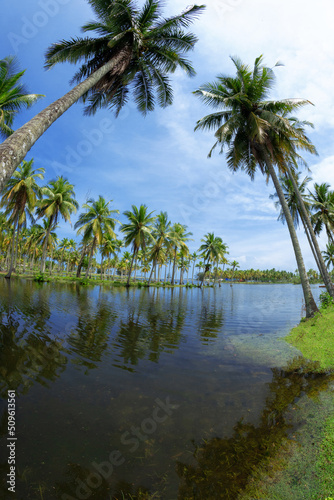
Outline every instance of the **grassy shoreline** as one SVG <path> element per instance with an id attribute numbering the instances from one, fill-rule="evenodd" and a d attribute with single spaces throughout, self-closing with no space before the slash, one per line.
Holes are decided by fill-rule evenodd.
<path id="1" fill-rule="evenodd" d="M 332 389 L 315 398 L 305 396 L 296 406 L 295 418 L 300 427 L 296 435 L 297 439 L 293 440 L 280 450 L 268 466 L 256 472 L 253 479 L 246 491 L 239 497 L 244 500 L 261 499 L 282 500 L 286 498 L 293 500 L 332 500 L 334 492 L 334 399 Z M 310 363 L 312 370 L 308 375 L 315 377 L 317 373 L 327 374 L 331 379 L 334 371 L 334 305 L 322 309 L 310 320 L 302 320 L 298 326 L 294 327 L 284 339 L 289 344 L 297 348 Z"/>

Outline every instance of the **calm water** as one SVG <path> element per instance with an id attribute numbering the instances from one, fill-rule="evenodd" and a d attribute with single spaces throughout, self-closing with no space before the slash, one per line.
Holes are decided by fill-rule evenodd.
<path id="1" fill-rule="evenodd" d="M 1 444 L 0 467 L 2 478 L 0 498 L 33 499 L 111 499 L 151 498 L 144 493 L 157 494 L 153 497 L 168 500 L 237 498 L 251 472 L 264 460 L 272 443 L 278 443 L 292 431 L 284 414 L 290 405 L 302 394 L 324 387 L 323 377 L 305 377 L 301 370 L 289 370 L 288 363 L 299 353 L 279 339 L 304 316 L 301 286 L 290 285 L 227 285 L 213 289 L 129 289 L 89 288 L 60 284 L 37 284 L 30 282 L 0 280 L 1 324 L 0 336 Z M 16 389 L 17 461 L 16 494 L 8 494 L 5 476 L 7 472 L 7 389 Z M 322 289 L 314 285 L 314 295 L 317 300 Z"/>

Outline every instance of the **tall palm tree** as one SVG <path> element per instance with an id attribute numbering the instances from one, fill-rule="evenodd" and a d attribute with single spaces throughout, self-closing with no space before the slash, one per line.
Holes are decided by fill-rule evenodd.
<path id="1" fill-rule="evenodd" d="M 328 240 L 328 242 L 334 244 L 333 234 L 334 228 L 334 191 L 330 191 L 330 185 L 327 183 L 318 184 L 314 183 L 314 193 L 309 192 L 309 201 L 311 205 L 311 209 L 313 210 L 312 219 L 314 226 L 314 230 L 316 234 L 320 234 L 323 228 L 325 228 Z"/>
<path id="2" fill-rule="evenodd" d="M 192 275 L 192 283 L 193 285 L 194 273 L 196 261 L 198 257 L 198 253 L 197 255 L 195 251 L 191 256 L 191 261 L 193 262 Z"/>
<path id="3" fill-rule="evenodd" d="M 227 164 L 232 171 L 243 170 L 253 179 L 257 168 L 272 179 L 286 219 L 301 279 L 306 307 L 306 316 L 310 317 L 318 310 L 311 291 L 299 243 L 294 226 L 293 221 L 275 170 L 275 166 L 283 171 L 282 162 L 286 163 L 288 155 L 292 156 L 293 148 L 291 144 L 298 135 L 296 130 L 290 122 L 288 118 L 291 112 L 309 102 L 298 99 L 290 99 L 270 101 L 267 99 L 274 82 L 274 71 L 262 64 L 262 55 L 255 60 L 253 71 L 236 58 L 231 58 L 237 70 L 236 77 L 219 76 L 216 82 L 204 85 L 194 93 L 206 103 L 219 111 L 202 118 L 197 123 L 196 129 L 215 130 L 216 141 L 209 155 L 217 145 L 221 146 L 221 154 L 227 145 Z M 296 140 L 295 149 L 299 145 Z"/>
<path id="4" fill-rule="evenodd" d="M 13 223 L 13 231 L 11 247 L 11 257 L 9 269 L 6 278 L 10 278 L 12 273 L 15 257 L 14 243 L 15 237 L 18 244 L 19 230 L 21 226 L 25 225 L 27 216 L 28 215 L 32 221 L 32 212 L 35 208 L 37 201 L 41 198 L 42 192 L 36 181 L 44 178 L 44 168 L 33 169 L 33 158 L 29 161 L 23 161 L 19 168 L 8 181 L 4 189 L 0 206 L 6 206 L 6 214 L 10 214 L 9 222 Z"/>
<path id="5" fill-rule="evenodd" d="M 16 114 L 24 108 L 28 108 L 36 102 L 40 98 L 45 96 L 27 93 L 25 86 L 21 83 L 21 79 L 26 70 L 18 71 L 16 57 L 10 56 L 0 60 L 0 136 L 5 138 L 13 134 L 12 125 Z"/>
<path id="6" fill-rule="evenodd" d="M 46 242 L 46 248 L 50 250 L 50 267 L 49 271 L 52 272 L 53 250 L 55 249 L 57 242 L 57 236 L 54 231 L 55 227 L 50 228 L 50 219 L 43 219 L 43 225 L 37 224 L 33 226 L 35 229 L 33 233 L 33 239 L 34 243 L 40 246 L 44 247 L 45 241 L 47 237 L 48 239 Z"/>
<path id="7" fill-rule="evenodd" d="M 325 262 L 326 262 L 328 268 L 329 268 L 331 264 L 332 268 L 334 268 L 334 244 L 330 242 L 326 246 L 326 251 L 323 252 Z"/>
<path id="8" fill-rule="evenodd" d="M 204 270 L 200 287 L 204 282 L 206 273 L 208 272 L 212 263 L 218 263 L 221 258 L 224 254 L 226 252 L 227 248 L 220 237 L 216 237 L 213 233 L 208 233 L 201 241 L 203 242 L 198 251 L 202 253 L 202 256 L 204 260 L 204 265 L 203 263 Z"/>
<path id="9" fill-rule="evenodd" d="M 171 251 L 173 258 L 173 264 L 171 284 L 173 285 L 175 281 L 176 264 L 177 256 L 177 251 L 180 249 L 188 249 L 186 242 L 190 240 L 189 236 L 193 235 L 191 232 L 187 232 L 187 226 L 183 225 L 179 223 L 175 223 L 170 230 L 169 235 L 169 239 L 171 247 Z"/>
<path id="10" fill-rule="evenodd" d="M 297 193 L 290 179 L 287 175 L 281 175 L 279 179 L 283 192 L 293 220 L 294 226 L 299 228 L 300 221 L 302 222 L 308 241 L 320 273 L 322 274 L 322 267 L 318 259 L 318 256 L 311 239 L 309 233 L 304 216 L 297 198 Z M 302 197 L 305 208 L 310 215 L 311 211 L 311 204 L 305 193 L 307 184 L 313 179 L 307 176 L 302 180 L 300 181 L 301 174 L 295 171 L 291 174 L 294 176 L 297 187 L 301 197 Z M 275 201 L 275 207 L 280 210 L 278 218 L 283 224 L 286 222 L 283 210 L 279 201 Z M 271 200 L 277 198 L 277 193 L 270 195 Z"/>
<path id="11" fill-rule="evenodd" d="M 148 285 L 150 285 L 152 275 L 157 263 L 162 260 L 161 258 L 163 257 L 166 250 L 168 251 L 170 246 L 169 237 L 169 232 L 171 227 L 171 223 L 168 219 L 168 216 L 166 212 L 160 212 L 156 219 L 152 232 L 152 236 L 154 240 L 152 248 L 150 254 L 150 258 L 152 261 L 152 266 L 150 275 L 148 281 Z"/>
<path id="12" fill-rule="evenodd" d="M 203 10 L 203 6 L 190 6 L 181 14 L 167 19 L 162 17 L 162 0 L 147 0 L 140 11 L 133 0 L 88 0 L 98 19 L 90 22 L 82 27 L 83 32 L 97 34 L 92 37 L 77 37 L 53 44 L 46 53 L 46 67 L 51 69 L 56 63 L 67 62 L 74 63 L 85 61 L 73 78 L 73 82 L 80 82 L 67 94 L 50 105 L 17 131 L 0 146 L 0 189 L 39 137 L 68 109 L 81 98 L 87 104 L 85 114 L 94 114 L 99 107 L 114 108 L 117 114 L 127 101 L 131 91 L 139 110 L 143 113 L 153 110 L 156 100 L 162 108 L 172 103 L 172 91 L 168 75 L 179 67 L 192 77 L 195 73 L 193 67 L 184 55 L 193 49 L 198 38 L 185 30 Z"/>
<path id="13" fill-rule="evenodd" d="M 91 265 L 93 255 L 97 245 L 102 245 L 104 234 L 109 234 L 112 238 L 117 239 L 114 231 L 116 223 L 120 221 L 112 217 L 113 213 L 119 214 L 119 210 L 115 209 L 111 210 L 109 206 L 112 200 L 107 202 L 100 194 L 98 200 L 90 199 L 82 206 L 86 211 L 80 214 L 78 220 L 73 228 L 78 229 L 77 234 L 83 233 L 83 241 L 87 242 L 92 239 L 87 269 L 86 270 L 85 278 L 87 279 Z"/>
<path id="14" fill-rule="evenodd" d="M 55 180 L 50 181 L 48 186 L 42 187 L 42 193 L 44 197 L 37 205 L 36 214 L 38 218 L 45 217 L 50 220 L 48 228 L 49 232 L 56 226 L 60 217 L 70 222 L 70 215 L 78 209 L 78 203 L 75 199 L 74 186 L 68 182 L 66 178 L 60 176 Z M 45 269 L 45 264 L 47 245 L 49 239 L 49 235 L 47 235 L 44 241 L 40 272 L 44 273 Z"/>
<path id="15" fill-rule="evenodd" d="M 130 279 L 133 265 L 138 253 L 139 249 L 144 249 L 149 241 L 153 239 L 152 232 L 152 224 L 155 220 L 155 217 L 152 217 L 153 212 L 148 213 L 146 205 L 140 205 L 139 209 L 134 205 L 132 205 L 132 211 L 125 211 L 124 214 L 127 218 L 129 222 L 122 225 L 121 230 L 125 235 L 125 245 L 127 246 L 131 245 L 133 253 L 128 275 L 127 286 L 130 286 Z"/>

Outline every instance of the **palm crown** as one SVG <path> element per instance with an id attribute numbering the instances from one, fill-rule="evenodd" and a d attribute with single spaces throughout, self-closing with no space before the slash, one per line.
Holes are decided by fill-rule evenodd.
<path id="1" fill-rule="evenodd" d="M 144 113 L 153 110 L 156 100 L 162 108 L 172 103 L 172 91 L 167 74 L 172 73 L 179 67 L 192 77 L 195 71 L 189 61 L 183 55 L 193 49 L 197 39 L 194 35 L 184 31 L 202 10 L 203 6 L 190 6 L 180 15 L 165 19 L 161 15 L 161 0 L 148 0 L 140 11 L 133 0 L 120 0 L 116 2 L 109 0 L 88 0 L 98 19 L 85 24 L 82 28 L 82 32 L 98 34 L 97 37 L 73 38 L 69 41 L 63 40 L 51 46 L 46 55 L 46 67 L 51 68 L 55 63 L 67 61 L 75 63 L 84 59 L 84 63 L 73 77 L 73 82 L 80 82 L 123 51 L 127 55 L 125 65 L 109 72 L 82 96 L 83 101 L 88 103 L 85 112 L 91 114 L 101 107 L 114 108 L 117 115 L 128 99 L 131 90 L 139 110 Z"/>
<path id="2" fill-rule="evenodd" d="M 25 70 L 17 72 L 17 64 L 15 58 L 10 56 L 0 60 L 0 136 L 7 137 L 13 133 L 12 126 L 16 113 L 23 108 L 28 108 L 40 98 L 44 96 L 34 94 L 29 94 L 24 86 L 20 81 L 25 72 Z"/>

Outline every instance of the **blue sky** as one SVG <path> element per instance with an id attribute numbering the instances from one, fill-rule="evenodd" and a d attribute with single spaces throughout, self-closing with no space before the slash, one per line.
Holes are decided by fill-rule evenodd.
<path id="1" fill-rule="evenodd" d="M 314 123 L 315 129 L 308 134 L 319 151 L 319 156 L 307 158 L 315 182 L 328 182 L 334 186 L 334 120 L 332 97 L 334 32 L 331 26 L 334 10 L 331 0 L 319 0 L 317 4 L 300 0 L 275 2 L 266 0 L 208 0 L 206 11 L 191 29 L 200 39 L 194 51 L 190 56 L 198 75 L 191 80 L 179 71 L 173 77 L 174 105 L 164 110 L 157 109 L 144 119 L 130 102 L 117 119 L 107 110 L 100 111 L 93 117 L 84 117 L 82 104 L 75 104 L 45 133 L 28 154 L 27 159 L 34 158 L 35 166 L 46 168 L 45 182 L 64 174 L 74 185 L 80 205 L 89 197 L 97 198 L 101 194 L 122 212 L 144 202 L 152 212 L 167 211 L 171 221 L 187 224 L 195 240 L 188 245 L 192 252 L 197 250 L 205 233 L 213 232 L 229 245 L 230 260 L 236 259 L 242 268 L 271 268 L 295 270 L 296 264 L 287 228 L 277 221 L 277 213 L 269 195 L 275 191 L 258 173 L 253 183 L 244 173 L 231 174 L 227 169 L 223 155 L 215 154 L 208 160 L 207 155 L 214 141 L 211 133 L 193 132 L 196 121 L 210 111 L 191 93 L 199 86 L 214 79 L 218 73 L 233 74 L 234 68 L 229 56 L 236 55 L 251 65 L 257 55 L 264 54 L 266 65 L 273 66 L 279 59 L 285 66 L 276 68 L 277 81 L 272 98 L 301 97 L 309 99 L 314 105 L 307 108 L 298 116 Z M 46 95 L 35 107 L 17 116 L 15 123 L 16 128 L 70 89 L 69 82 L 76 68 L 64 63 L 47 72 L 43 68 L 45 50 L 51 43 L 80 34 L 80 26 L 94 17 L 86 0 L 13 0 L 2 4 L 0 59 L 12 53 L 17 55 L 21 68 L 26 69 L 24 80 L 30 91 Z M 187 6 L 187 1 L 165 0 L 165 15 L 177 14 Z M 307 269 L 316 267 L 302 230 L 298 231 Z M 61 223 L 58 232 L 59 237 L 74 237 L 75 233 L 69 224 Z M 326 239 L 323 235 L 320 246 L 325 249 Z"/>

